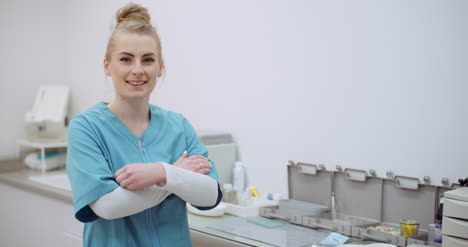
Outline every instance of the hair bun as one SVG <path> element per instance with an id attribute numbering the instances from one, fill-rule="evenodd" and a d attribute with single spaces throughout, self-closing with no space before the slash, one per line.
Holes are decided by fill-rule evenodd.
<path id="1" fill-rule="evenodd" d="M 140 5 L 136 4 L 130 3 L 121 8 L 116 16 L 117 22 L 117 24 L 124 22 L 131 21 L 139 22 L 143 24 L 150 24 L 150 20 L 151 18 L 148 12 L 148 10 Z"/>

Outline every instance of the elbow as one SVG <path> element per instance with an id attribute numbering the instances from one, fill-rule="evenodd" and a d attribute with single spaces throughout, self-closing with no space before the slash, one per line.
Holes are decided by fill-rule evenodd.
<path id="1" fill-rule="evenodd" d="M 120 217 L 116 217 L 116 216 L 109 213 L 96 213 L 96 215 L 97 215 L 101 218 L 107 220 L 113 220 L 118 218 Z"/>
<path id="2" fill-rule="evenodd" d="M 222 192 L 220 188 L 219 184 L 217 184 L 217 190 L 216 197 L 213 197 L 213 200 L 205 201 L 206 202 L 199 204 L 201 205 L 193 206 L 196 208 L 203 211 L 212 209 L 218 206 L 222 199 Z"/>
<path id="3" fill-rule="evenodd" d="M 120 218 L 113 214 L 111 210 L 94 210 L 93 208 L 94 213 L 99 217 L 106 220 L 113 220 L 118 218 Z"/>
<path id="4" fill-rule="evenodd" d="M 94 202 L 89 205 L 94 214 L 103 219 L 108 220 L 113 220 L 122 217 L 115 213 L 116 209 L 110 205 L 105 205 Z"/>

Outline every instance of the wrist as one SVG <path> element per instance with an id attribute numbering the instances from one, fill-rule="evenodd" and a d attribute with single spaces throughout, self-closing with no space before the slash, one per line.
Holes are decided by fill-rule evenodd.
<path id="1" fill-rule="evenodd" d="M 167 180 L 166 173 L 165 169 L 162 163 L 161 162 L 157 162 L 156 164 L 155 162 L 155 182 L 154 184 L 158 186 L 162 186 L 166 184 Z"/>

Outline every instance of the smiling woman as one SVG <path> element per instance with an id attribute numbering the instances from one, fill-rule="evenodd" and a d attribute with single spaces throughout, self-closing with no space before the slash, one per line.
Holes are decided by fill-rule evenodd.
<path id="1" fill-rule="evenodd" d="M 156 30 L 151 24 L 151 18 L 147 10 L 136 5 L 128 5 L 118 11 L 116 16 L 117 24 L 108 42 L 104 63 L 104 68 L 107 76 L 111 76 L 113 81 L 116 92 L 116 98 L 107 106 L 114 112 L 121 115 L 124 121 L 130 124 L 121 113 L 117 113 L 121 107 L 123 102 L 131 102 L 140 109 L 147 111 L 150 94 L 154 89 L 158 79 L 162 74 L 164 70 L 164 62 L 162 58 L 161 44 L 159 36 Z M 147 126 L 136 126 L 135 133 L 137 136 L 141 135 Z"/>
<path id="2" fill-rule="evenodd" d="M 144 100 L 148 102 L 151 93 L 155 87 L 157 82 L 157 78 L 161 77 L 163 70 L 161 57 L 157 55 L 158 45 L 154 38 L 150 36 L 124 32 L 120 32 L 114 37 L 113 46 L 113 51 L 108 58 L 104 58 L 104 66 L 106 75 L 111 76 L 113 81 L 116 92 L 116 97 L 121 98 L 118 100 Z M 108 105 L 112 110 L 116 101 L 115 100 Z"/>
<path id="3" fill-rule="evenodd" d="M 114 99 L 108 103 L 102 102 L 75 117 L 69 126 L 67 164 L 67 172 L 71 183 L 75 217 L 84 223 L 83 246 L 190 246 L 191 242 L 186 213 L 186 201 L 201 210 L 210 209 L 218 205 L 222 197 L 218 182 L 216 167 L 208 158 L 208 152 L 198 137 L 188 120 L 180 114 L 149 104 L 149 98 L 164 70 L 160 40 L 155 28 L 150 24 L 150 17 L 146 9 L 136 4 L 129 4 L 117 11 L 117 24 L 109 40 L 104 61 L 104 71 L 112 78 L 116 93 Z"/>

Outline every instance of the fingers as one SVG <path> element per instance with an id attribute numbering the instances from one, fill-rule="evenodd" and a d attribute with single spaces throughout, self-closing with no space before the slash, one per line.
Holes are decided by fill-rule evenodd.
<path id="1" fill-rule="evenodd" d="M 135 185 L 133 184 L 132 184 L 129 185 L 124 187 L 125 189 L 130 190 L 135 190 L 139 188 Z"/>
<path id="2" fill-rule="evenodd" d="M 207 158 L 203 156 L 197 155 L 196 156 L 192 156 L 187 158 L 187 160 L 194 164 L 210 164 Z"/>
<path id="3" fill-rule="evenodd" d="M 115 176 L 117 179 L 117 177 L 125 172 L 125 166 L 121 168 L 114 174 L 114 178 Z"/>
<path id="4" fill-rule="evenodd" d="M 198 169 L 198 173 L 203 174 L 207 174 L 211 172 L 211 168 L 204 168 L 199 170 Z"/>
<path id="5" fill-rule="evenodd" d="M 188 159 L 195 160 L 207 160 L 209 159 L 204 156 L 200 155 L 191 155 L 193 156 L 188 157 Z"/>
<path id="6" fill-rule="evenodd" d="M 154 163 L 140 163 L 128 164 L 126 165 L 115 173 L 115 181 L 122 187 L 129 190 L 135 190 L 145 188 L 152 185 L 156 184 L 165 183 L 166 176 L 162 164 L 156 162 Z"/>
<path id="7" fill-rule="evenodd" d="M 183 163 L 184 162 L 190 166 L 189 170 L 194 170 L 192 171 L 198 172 L 198 170 L 206 168 L 210 168 L 211 170 L 211 164 L 208 159 L 204 156 L 200 155 L 193 155 L 183 159 Z M 182 158 L 180 161 L 182 162 Z"/>
<path id="8" fill-rule="evenodd" d="M 212 168 L 211 164 L 208 162 L 204 162 L 206 163 L 200 163 L 195 165 L 195 169 L 194 172 L 202 174 L 207 174 L 211 172 L 211 168 Z"/>
<path id="9" fill-rule="evenodd" d="M 127 177 L 123 174 L 125 174 L 125 167 L 124 167 L 120 169 L 114 174 L 114 175 L 116 182 L 120 184 L 120 186 L 125 179 Z"/>
<path id="10" fill-rule="evenodd" d="M 126 188 L 131 184 L 130 179 L 126 179 L 124 180 L 120 183 L 120 185 L 121 187 Z"/>
<path id="11" fill-rule="evenodd" d="M 177 163 L 181 161 L 186 158 L 187 158 L 188 154 L 187 150 L 186 152 L 185 150 L 182 155 L 177 159 L 175 163 Z"/>
<path id="12" fill-rule="evenodd" d="M 204 161 L 208 161 L 208 158 L 204 156 L 200 155 L 196 155 L 188 156 L 188 152 L 187 151 L 183 151 L 185 152 L 177 159 L 176 163 L 184 159 L 192 161 L 198 163 L 200 163 Z"/>
<path id="13" fill-rule="evenodd" d="M 208 168 L 211 169 L 212 167 L 211 163 L 207 161 L 203 161 L 205 162 L 195 163 L 194 167 L 195 166 L 197 170 L 202 169 Z"/>
<path id="14" fill-rule="evenodd" d="M 121 172 L 120 173 L 118 176 L 116 172 L 115 180 L 120 186 L 125 188 L 131 183 L 132 179 L 130 178 L 131 176 L 132 175 L 127 173 Z"/>
<path id="15" fill-rule="evenodd" d="M 121 187 L 126 188 L 130 183 L 130 179 L 127 178 L 125 174 L 122 174 L 116 177 L 116 181 Z"/>
<path id="16" fill-rule="evenodd" d="M 187 158 L 188 154 L 188 152 L 186 151 L 182 152 L 184 153 L 178 158 L 180 159 Z"/>
<path id="17" fill-rule="evenodd" d="M 128 168 L 127 170 L 127 166 L 125 166 L 120 169 L 114 174 L 115 180 L 120 186 L 126 188 L 132 181 L 131 177 L 133 173 L 132 170 L 133 169 Z"/>

